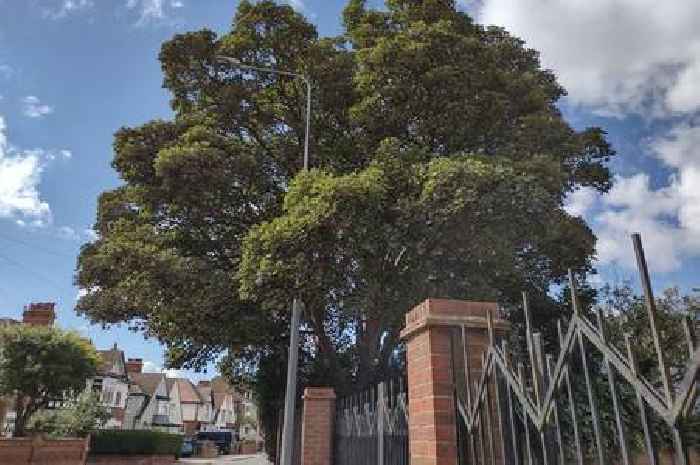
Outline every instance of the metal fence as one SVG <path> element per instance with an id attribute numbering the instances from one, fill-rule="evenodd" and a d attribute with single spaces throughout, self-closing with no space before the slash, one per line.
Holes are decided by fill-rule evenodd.
<path id="1" fill-rule="evenodd" d="M 460 463 L 472 465 L 521 464 L 634 465 L 641 456 L 640 463 L 655 465 L 661 463 L 658 453 L 672 451 L 674 465 L 698 465 L 689 461 L 687 439 L 690 432 L 687 423 L 697 418 L 697 385 L 700 374 L 700 350 L 693 334 L 695 323 L 685 320 L 684 340 L 677 340 L 677 351 L 684 351 L 687 366 L 683 369 L 670 370 L 659 336 L 656 307 L 640 237 L 634 234 L 633 239 L 645 301 L 650 343 L 644 350 L 653 352 L 651 363 L 656 379 L 650 380 L 642 376 L 637 359 L 638 349 L 627 335 L 623 341 L 610 339 L 608 318 L 599 311 L 589 318 L 581 307 L 574 277 L 569 271 L 572 313 L 567 323 L 558 322 L 558 340 L 546 345 L 541 335 L 533 330 L 527 296 L 524 294 L 525 340 L 521 351 L 511 351 L 506 341 L 497 341 L 491 314 L 488 318 L 488 346 L 482 358 L 480 380 L 471 379 L 472 368 L 465 350 L 455 360 L 462 363 L 463 389 L 456 392 L 459 455 Z M 468 345 L 468 333 L 463 327 L 458 344 L 462 349 Z M 558 356 L 545 354 L 545 346 L 556 352 L 558 345 Z M 524 354 L 519 360 L 513 360 L 513 352 Z M 646 373 L 650 372 L 648 359 Z"/>
<path id="2" fill-rule="evenodd" d="M 408 399 L 405 379 L 400 378 L 381 383 L 369 389 L 338 400 L 336 404 L 336 413 L 334 459 L 335 465 L 407 465 L 409 461 L 408 438 Z"/>

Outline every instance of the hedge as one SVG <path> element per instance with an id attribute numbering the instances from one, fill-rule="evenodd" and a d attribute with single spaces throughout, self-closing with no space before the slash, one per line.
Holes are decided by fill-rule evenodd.
<path id="1" fill-rule="evenodd" d="M 101 430 L 92 433 L 90 443 L 90 454 L 98 455 L 103 454 L 136 455 L 179 455 L 183 444 L 183 436 L 178 434 L 172 434 L 154 431 L 144 430 Z"/>

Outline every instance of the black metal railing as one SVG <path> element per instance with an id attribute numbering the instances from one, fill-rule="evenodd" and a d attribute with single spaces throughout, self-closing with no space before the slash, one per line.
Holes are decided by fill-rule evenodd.
<path id="1" fill-rule="evenodd" d="M 470 379 L 469 353 L 454 359 L 462 363 L 463 387 L 455 392 L 459 422 L 457 431 L 460 465 L 514 465 L 562 465 L 570 463 L 580 465 L 624 465 L 670 463 L 677 465 L 697 465 L 697 451 L 689 461 L 688 422 L 698 422 L 698 379 L 700 375 L 700 348 L 693 334 L 695 322 L 683 319 L 685 337 L 679 337 L 675 349 L 684 353 L 685 366 L 670 370 L 656 323 L 658 317 L 640 237 L 634 234 L 633 239 L 645 299 L 648 340 L 647 347 L 635 347 L 629 335 L 610 335 L 610 323 L 617 315 L 604 315 L 600 309 L 588 315 L 580 306 L 575 277 L 569 271 L 569 283 L 573 313 L 566 323 L 558 322 L 558 339 L 546 346 L 541 335 L 533 330 L 527 296 L 523 294 L 525 337 L 520 360 L 515 360 L 506 341 L 497 341 L 492 315 L 488 316 L 488 345 L 482 357 L 479 379 Z M 640 348 L 654 355 L 645 363 L 654 365 L 655 380 L 649 381 L 641 372 L 637 358 Z M 469 334 L 463 327 L 458 341 L 462 348 L 467 347 Z M 558 356 L 546 354 L 545 347 L 558 349 Z M 660 460 L 661 451 L 667 457 Z"/>
<path id="2" fill-rule="evenodd" d="M 381 383 L 365 390 L 338 400 L 336 406 L 334 461 L 335 465 L 409 465 L 408 432 L 408 398 L 405 379 L 400 378 Z"/>

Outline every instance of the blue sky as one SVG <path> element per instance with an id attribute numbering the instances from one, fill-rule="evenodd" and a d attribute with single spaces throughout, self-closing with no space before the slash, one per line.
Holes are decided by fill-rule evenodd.
<path id="1" fill-rule="evenodd" d="M 72 284 L 76 255 L 81 243 L 91 239 L 97 194 L 120 183 L 110 165 L 112 136 L 119 127 L 138 125 L 154 118 L 169 118 L 168 96 L 161 88 L 161 75 L 157 56 L 161 43 L 177 32 L 205 27 L 225 32 L 238 2 L 230 0 L 0 0 L 0 316 L 20 317 L 22 306 L 31 301 L 57 301 L 60 326 L 75 328 L 90 336 L 99 348 L 118 343 L 131 356 L 142 356 L 152 369 L 162 365 L 161 346 L 123 328 L 102 329 L 90 326 L 73 312 L 78 290 Z M 634 231 L 643 232 L 657 287 L 676 285 L 686 288 L 700 285 L 696 275 L 700 253 L 700 159 L 695 148 L 700 142 L 700 130 L 696 126 L 700 95 L 700 31 L 700 6 L 693 0 L 660 3 L 649 0 L 559 0 L 551 3 L 544 0 L 465 0 L 460 3 L 486 22 L 505 26 L 542 52 L 543 63 L 555 70 L 570 93 L 561 108 L 574 126 L 600 125 L 607 129 L 620 157 L 613 164 L 619 180 L 612 192 L 604 197 L 583 190 L 569 200 L 569 210 L 586 217 L 600 237 L 600 267 L 604 280 L 616 280 L 633 276 L 633 256 L 627 236 Z M 338 33 L 343 0 L 289 0 L 292 5 L 314 21 L 323 35 Z"/>

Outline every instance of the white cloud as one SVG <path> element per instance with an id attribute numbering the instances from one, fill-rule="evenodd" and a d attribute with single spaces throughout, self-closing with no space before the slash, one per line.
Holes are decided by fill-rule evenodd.
<path id="1" fill-rule="evenodd" d="M 700 77 L 700 2 L 693 0 L 656 1 L 648 0 L 484 0 L 478 17 L 483 23 L 500 25 L 527 41 L 528 45 L 541 52 L 544 66 L 553 69 L 569 93 L 572 102 L 588 106 L 602 114 L 621 116 L 630 112 L 659 117 L 675 113 L 691 112 L 700 109 L 700 86 L 695 85 Z"/>
<path id="2" fill-rule="evenodd" d="M 588 187 L 584 187 L 570 193 L 565 202 L 564 208 L 571 216 L 583 216 L 595 205 L 598 195 L 597 191 L 595 189 Z"/>
<path id="3" fill-rule="evenodd" d="M 43 167 L 40 151 L 18 151 L 9 145 L 6 134 L 6 127 L 4 118 L 0 115 L 0 218 L 8 218 L 15 219 L 20 226 L 41 226 L 51 222 L 51 213 L 49 204 L 41 199 L 38 188 Z"/>
<path id="4" fill-rule="evenodd" d="M 83 288 L 79 288 L 75 299 L 76 301 L 85 296 L 88 294 L 88 290 Z"/>
<path id="5" fill-rule="evenodd" d="M 66 240 L 79 241 L 81 238 L 78 232 L 75 231 L 75 229 L 69 226 L 62 226 L 57 229 L 57 233 L 59 237 Z"/>
<path id="6" fill-rule="evenodd" d="M 289 4 L 292 8 L 299 12 L 302 12 L 306 10 L 306 6 L 304 0 L 285 0 L 285 3 Z"/>
<path id="7" fill-rule="evenodd" d="M 583 190 L 576 193 L 567 200 L 566 208 L 572 214 L 585 214 L 598 237 L 597 251 L 600 262 L 606 264 L 616 264 L 633 271 L 636 265 L 629 235 L 635 232 L 641 233 L 650 266 L 654 272 L 667 272 L 679 270 L 685 259 L 700 258 L 700 128 L 683 123 L 670 130 L 667 134 L 656 138 L 650 144 L 650 153 L 671 173 L 667 179 L 656 180 L 662 182 L 660 186 L 655 186 L 648 174 L 640 173 L 626 177 L 617 176 L 610 192 L 602 196 Z"/>
<path id="8" fill-rule="evenodd" d="M 23 103 L 22 111 L 25 116 L 32 118 L 39 118 L 49 114 L 53 112 L 53 109 L 50 105 L 42 104 L 38 97 L 31 95 L 22 99 L 22 105 Z"/>
<path id="9" fill-rule="evenodd" d="M 167 378 L 181 378 L 188 377 L 184 371 L 175 369 L 164 369 L 161 364 L 156 363 L 152 361 L 144 361 L 143 368 L 143 372 L 150 372 L 161 373 L 165 374 Z"/>
<path id="10" fill-rule="evenodd" d="M 161 366 L 151 361 L 144 361 L 143 366 L 143 371 L 146 372 L 160 372 L 161 370 Z"/>
<path id="11" fill-rule="evenodd" d="M 48 8 L 44 10 L 44 17 L 57 20 L 58 19 L 62 19 L 72 14 L 90 9 L 94 6 L 94 0 L 63 0 L 57 8 L 53 9 Z"/>
<path id="12" fill-rule="evenodd" d="M 168 1 L 164 0 L 127 0 L 126 7 L 130 10 L 138 11 L 139 18 L 136 24 L 142 26 L 151 23 L 164 21 L 169 19 L 169 10 L 183 8 L 185 4 L 183 0 L 172 0 Z"/>
<path id="13" fill-rule="evenodd" d="M 83 230 L 83 234 L 87 240 L 91 242 L 96 240 L 99 238 L 99 234 L 93 229 L 92 228 L 88 228 Z"/>

